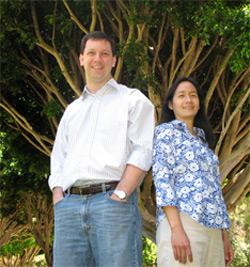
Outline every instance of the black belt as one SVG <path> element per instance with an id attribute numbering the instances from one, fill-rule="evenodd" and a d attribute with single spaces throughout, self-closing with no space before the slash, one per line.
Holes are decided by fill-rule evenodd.
<path id="1" fill-rule="evenodd" d="M 68 191 L 69 194 L 76 194 L 83 195 L 94 194 L 111 190 L 115 189 L 118 183 L 118 181 L 111 181 L 113 182 L 101 183 L 95 184 L 82 187 L 71 187 Z"/>

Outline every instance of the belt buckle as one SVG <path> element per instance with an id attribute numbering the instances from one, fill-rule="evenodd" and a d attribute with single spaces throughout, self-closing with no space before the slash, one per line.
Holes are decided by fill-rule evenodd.
<path id="1" fill-rule="evenodd" d="M 79 187 L 79 193 L 82 197 L 83 193 L 82 195 L 83 188 Z"/>
<path id="2" fill-rule="evenodd" d="M 102 192 L 106 192 L 107 187 L 106 189 L 107 186 L 109 186 L 104 183 L 101 184 L 102 190 Z"/>
<path id="3" fill-rule="evenodd" d="M 85 195 L 83 193 L 84 190 L 91 187 L 91 185 L 87 184 L 89 185 L 86 185 L 79 187 L 79 192 L 81 196 Z"/>

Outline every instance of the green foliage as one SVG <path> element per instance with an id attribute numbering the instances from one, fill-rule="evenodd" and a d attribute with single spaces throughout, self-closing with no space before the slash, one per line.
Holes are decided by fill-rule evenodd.
<path id="1" fill-rule="evenodd" d="M 247 198 L 242 200 L 238 205 L 234 211 L 230 216 L 231 220 L 231 238 L 234 249 L 235 255 L 233 262 L 230 266 L 235 267 L 249 267 L 250 261 L 250 236 L 249 232 L 250 226 L 250 212 L 249 199 L 249 195 Z"/>
<path id="2" fill-rule="evenodd" d="M 34 36 L 32 32 L 32 25 L 28 23 L 28 18 L 26 13 L 27 7 L 29 7 L 28 1 L 20 1 L 11 0 L 7 1 L 1 1 L 0 17 L 1 23 L 1 32 L 0 37 L 1 45 L 5 44 L 6 41 L 9 41 L 9 43 L 12 47 L 10 45 L 10 51 L 15 52 L 13 49 L 13 44 L 17 45 L 21 45 L 25 44 L 28 49 L 31 50 L 35 47 L 35 40 Z M 17 38 L 12 38 L 16 33 Z M 21 16 L 22 20 L 18 20 Z"/>
<path id="3" fill-rule="evenodd" d="M 196 24 L 192 33 L 205 40 L 208 45 L 215 36 L 222 38 L 224 48 L 232 49 L 235 51 L 230 61 L 230 67 L 233 72 L 237 73 L 248 66 L 250 59 L 250 42 L 249 44 L 250 36 L 250 6 L 245 4 L 237 5 L 237 3 L 235 7 L 232 3 L 229 7 L 224 0 L 215 0 L 201 6 L 200 10 L 193 15 L 193 20 Z"/>
<path id="4" fill-rule="evenodd" d="M 29 190 L 43 192 L 49 192 L 46 179 L 48 177 L 49 169 L 49 159 L 41 154 L 26 143 L 18 133 L 6 129 L 6 131 L 0 132 L 0 154 L 1 176 L 1 205 L 0 212 L 3 217 L 14 212 L 22 194 Z"/>
<path id="5" fill-rule="evenodd" d="M 13 237 L 10 242 L 0 247 L 0 255 L 1 257 L 8 256 L 15 256 L 22 255 L 25 253 L 25 249 L 28 249 L 33 247 L 37 245 L 36 244 L 34 237 L 30 236 L 32 235 L 24 235 L 16 237 Z"/>
<path id="6" fill-rule="evenodd" d="M 137 42 L 134 40 L 132 40 L 128 45 L 124 55 L 124 60 L 128 71 L 134 71 L 138 69 L 138 67 L 142 66 L 145 61 L 145 56 L 144 58 L 143 54 L 146 54 L 142 52 L 145 51 L 145 44 L 142 42 Z"/>
<path id="7" fill-rule="evenodd" d="M 162 1 L 157 7 L 156 15 L 153 20 L 157 23 L 160 22 L 162 16 L 162 12 L 166 12 L 171 19 L 172 27 L 182 27 L 188 35 L 189 37 L 196 36 L 204 40 L 207 45 L 210 45 L 216 37 L 221 39 L 222 54 L 224 53 L 224 49 L 233 49 L 234 53 L 230 60 L 230 65 L 231 69 L 234 73 L 238 73 L 247 67 L 250 61 L 250 6 L 244 1 L 237 1 L 215 0 L 213 1 Z M 157 25 L 153 26 L 153 28 L 157 29 Z"/>
<path id="8" fill-rule="evenodd" d="M 155 243 L 154 243 L 149 239 L 143 236 L 143 254 L 142 252 L 143 260 L 143 267 L 151 267 L 156 266 L 156 247 Z"/>
<path id="9" fill-rule="evenodd" d="M 244 89 L 240 88 L 234 93 L 234 94 L 230 103 L 232 111 L 233 110 L 236 108 L 240 101 L 243 94 L 245 94 L 249 88 Z M 250 99 L 248 102 L 247 100 L 244 106 L 243 106 L 241 110 L 242 110 L 242 111 L 247 113 L 250 109 L 249 110 L 250 106 Z"/>
<path id="10" fill-rule="evenodd" d="M 13 175 L 22 176 L 26 174 L 26 170 L 34 179 L 33 181 L 34 183 L 38 175 L 38 177 L 44 176 L 48 174 L 48 166 L 46 167 L 48 160 L 44 161 L 45 157 L 41 157 L 40 160 L 36 152 L 28 146 L 20 142 L 20 135 L 17 133 L 12 133 L 9 131 L 5 132 L 0 132 L 1 141 L 0 146 L 0 163 L 2 167 L 2 175 Z M 30 159 L 33 155 L 33 162 L 31 162 Z M 9 153 L 11 149 L 11 157 Z M 36 165 L 38 167 L 32 167 Z"/>
<path id="11" fill-rule="evenodd" d="M 142 41 L 138 41 L 132 40 L 127 46 L 124 56 L 124 63 L 126 67 L 126 70 L 125 70 L 127 83 L 132 87 L 134 86 L 138 88 L 146 88 L 147 86 L 147 81 L 148 77 L 145 76 L 144 69 L 145 63 L 147 59 L 147 53 L 146 44 Z"/>
<path id="12" fill-rule="evenodd" d="M 60 104 L 54 99 L 53 99 L 47 103 L 43 108 L 43 113 L 47 115 L 48 118 L 57 117 L 62 113 L 62 110 Z"/>
<path id="13" fill-rule="evenodd" d="M 250 9 L 250 5 L 247 12 L 247 8 L 245 8 L 236 13 L 235 16 L 236 18 L 234 22 L 235 24 L 234 29 L 235 35 L 233 39 L 231 36 L 230 40 L 231 46 L 235 48 L 235 52 L 230 60 L 230 64 L 232 72 L 238 73 L 243 69 L 248 67 L 250 60 Z"/>
<path id="14" fill-rule="evenodd" d="M 6 175 L 11 174 L 22 175 L 22 169 L 17 158 L 16 157 L 12 157 L 10 158 L 6 157 L 6 153 L 11 147 L 11 137 L 14 138 L 19 135 L 17 134 L 13 134 L 13 136 L 8 136 L 6 132 L 0 132 L 0 157 L 1 171 L 1 175 Z"/>

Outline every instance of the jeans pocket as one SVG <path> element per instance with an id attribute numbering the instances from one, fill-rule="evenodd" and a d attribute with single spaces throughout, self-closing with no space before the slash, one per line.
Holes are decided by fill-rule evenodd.
<path id="1" fill-rule="evenodd" d="M 64 196 L 64 197 L 54 204 L 54 208 L 58 207 L 60 204 L 64 202 L 64 201 L 68 196 L 68 194 L 67 194 L 65 195 Z"/>

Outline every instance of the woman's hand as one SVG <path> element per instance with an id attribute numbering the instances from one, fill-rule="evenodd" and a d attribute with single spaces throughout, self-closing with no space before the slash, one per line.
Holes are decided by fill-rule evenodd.
<path id="1" fill-rule="evenodd" d="M 185 264 L 189 261 L 190 262 L 194 261 L 193 260 L 192 252 L 189 239 L 186 234 L 182 226 L 183 225 L 178 225 L 172 228 L 171 227 L 172 232 L 171 241 L 174 255 L 175 259 L 181 263 Z"/>
<path id="2" fill-rule="evenodd" d="M 163 206 L 164 213 L 165 213 L 171 228 L 171 234 L 172 232 L 171 239 L 172 247 L 175 260 L 180 262 L 184 264 L 188 262 L 186 261 L 192 262 L 193 258 L 189 239 L 186 234 L 183 227 L 179 214 L 179 212 L 175 206 L 165 206 L 164 208 Z"/>
<path id="3" fill-rule="evenodd" d="M 229 238 L 228 233 L 225 229 L 222 229 L 222 237 L 224 248 L 225 261 L 226 265 L 230 265 L 232 263 L 234 255 L 233 249 L 230 242 Z"/>

